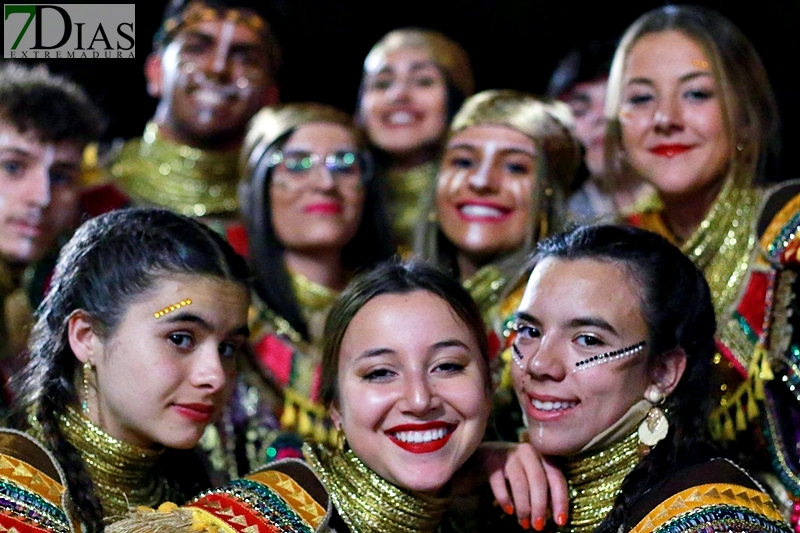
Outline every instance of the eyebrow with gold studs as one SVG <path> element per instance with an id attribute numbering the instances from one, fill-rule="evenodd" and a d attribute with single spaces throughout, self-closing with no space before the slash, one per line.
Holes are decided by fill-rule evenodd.
<path id="1" fill-rule="evenodd" d="M 184 299 L 177 303 L 169 306 L 155 313 L 154 314 L 154 318 L 159 319 L 169 313 L 181 308 L 192 304 L 192 299 Z"/>

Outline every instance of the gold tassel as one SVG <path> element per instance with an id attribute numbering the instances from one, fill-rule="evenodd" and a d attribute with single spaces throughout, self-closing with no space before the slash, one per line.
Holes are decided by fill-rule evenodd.
<path id="1" fill-rule="evenodd" d="M 740 400 L 736 400 L 735 408 L 736 432 L 745 430 L 747 426 L 745 412 L 743 408 Z"/>
<path id="2" fill-rule="evenodd" d="M 757 374 L 752 377 L 753 381 L 753 388 L 754 398 L 759 401 L 765 400 L 765 396 L 764 385 L 763 380 Z"/>
<path id="3" fill-rule="evenodd" d="M 294 405 L 287 399 L 284 406 L 284 410 L 280 420 L 280 424 L 283 429 L 290 429 L 294 427 L 296 423 L 296 411 Z"/>
<path id="4" fill-rule="evenodd" d="M 728 409 L 723 412 L 724 423 L 723 421 L 723 439 L 731 441 L 735 440 L 735 434 L 733 422 L 731 418 Z"/>
<path id="5" fill-rule="evenodd" d="M 312 431 L 313 426 L 307 409 L 299 405 L 299 417 L 297 429 L 300 436 L 305 437 L 310 435 Z"/>
<path id="6" fill-rule="evenodd" d="M 751 385 L 747 391 L 748 400 L 747 401 L 747 414 L 748 420 L 753 420 L 759 416 L 759 412 L 757 404 L 755 400 L 753 390 Z"/>
<path id="7" fill-rule="evenodd" d="M 762 350 L 760 365 L 760 369 L 759 376 L 762 380 L 766 381 L 770 381 L 774 379 L 774 375 L 772 371 L 768 356 L 765 350 Z"/>
<path id="8" fill-rule="evenodd" d="M 322 420 L 318 419 L 317 423 L 315 424 L 314 431 L 314 435 L 313 437 L 316 442 L 324 442 L 327 438 L 327 430 Z"/>

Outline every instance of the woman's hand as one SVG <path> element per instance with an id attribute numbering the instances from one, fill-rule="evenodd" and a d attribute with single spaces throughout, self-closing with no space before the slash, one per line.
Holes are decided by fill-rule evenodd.
<path id="1" fill-rule="evenodd" d="M 487 474 L 495 498 L 507 514 L 515 513 L 520 524 L 525 529 L 532 527 L 538 531 L 543 530 L 548 516 L 553 516 L 557 525 L 561 526 L 566 525 L 568 516 L 568 491 L 566 481 L 560 469 L 554 465 L 527 443 L 520 444 L 493 442 L 481 444 L 475 457 L 481 467 Z"/>

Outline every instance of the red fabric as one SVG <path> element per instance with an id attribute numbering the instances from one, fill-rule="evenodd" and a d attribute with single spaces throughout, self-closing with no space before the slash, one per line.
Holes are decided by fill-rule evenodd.
<path id="1" fill-rule="evenodd" d="M 236 531 L 241 531 L 254 525 L 257 526 L 259 533 L 280 533 L 281 530 L 275 525 L 267 521 L 266 516 L 256 512 L 250 507 L 244 504 L 239 500 L 222 493 L 212 493 L 205 496 L 199 500 L 188 504 L 188 507 L 195 507 L 203 510 L 213 515 L 224 522 L 229 526 Z M 235 516 L 240 517 L 236 523 L 230 520 Z M 245 518 L 246 524 L 237 523 L 241 518 Z"/>
<path id="2" fill-rule="evenodd" d="M 11 511 L 4 509 L 0 513 L 0 527 L 2 527 L 4 532 L 14 527 L 19 533 L 46 533 L 52 531 L 49 529 L 34 523 L 26 521 L 23 521 L 10 514 Z"/>
<path id="3" fill-rule="evenodd" d="M 257 359 L 261 366 L 266 369 L 278 382 L 283 388 L 289 384 L 291 377 L 293 358 L 293 350 L 277 336 L 272 334 L 268 334 L 255 344 L 254 349 Z"/>
<path id="4" fill-rule="evenodd" d="M 238 223 L 231 223 L 226 228 L 226 239 L 233 249 L 240 255 L 244 257 L 248 257 L 249 249 L 249 245 L 247 233 L 244 224 Z"/>
<path id="5" fill-rule="evenodd" d="M 744 294 L 737 307 L 737 311 L 747 322 L 757 335 L 761 334 L 764 318 L 767 290 L 769 281 L 768 274 L 763 272 L 751 272 L 747 287 Z"/>
<path id="6" fill-rule="evenodd" d="M 81 194 L 79 200 L 81 211 L 87 218 L 92 218 L 119 208 L 128 207 L 130 204 L 130 199 L 113 184 L 103 184 L 84 190 Z"/>

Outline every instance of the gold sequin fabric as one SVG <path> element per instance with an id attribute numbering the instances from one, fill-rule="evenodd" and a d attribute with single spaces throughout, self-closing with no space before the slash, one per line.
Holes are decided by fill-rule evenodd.
<path id="1" fill-rule="evenodd" d="M 172 142 L 160 137 L 156 123 L 149 123 L 146 127 L 143 137 L 126 142 L 118 157 L 111 167 L 111 174 L 122 189 L 136 203 L 163 207 L 187 216 L 234 216 L 238 210 L 237 188 L 238 178 L 237 166 L 239 150 L 216 151 L 204 150 Z"/>
<path id="2" fill-rule="evenodd" d="M 469 293 L 478 306 L 480 310 L 485 322 L 488 327 L 492 326 L 499 312 L 500 300 L 500 295 L 508 280 L 495 265 L 486 265 L 480 269 L 472 276 L 463 282 L 463 286 Z"/>
<path id="3" fill-rule="evenodd" d="M 79 452 L 86 466 L 94 486 L 95 493 L 101 500 L 105 517 L 120 517 L 126 513 L 130 506 L 140 506 L 155 507 L 165 501 L 179 500 L 181 495 L 171 489 L 167 480 L 156 472 L 156 464 L 164 451 L 145 449 L 118 440 L 107 434 L 69 406 L 59 418 L 59 425 L 66 438 Z"/>
<path id="4" fill-rule="evenodd" d="M 409 169 L 390 169 L 386 174 L 387 200 L 387 208 L 395 238 L 400 247 L 401 251 L 410 250 L 414 235 L 414 230 L 423 215 L 426 196 L 434 185 L 439 165 L 435 162 L 427 162 Z"/>
<path id="5" fill-rule="evenodd" d="M 587 533 L 596 529 L 613 508 L 614 502 L 620 493 L 623 480 L 633 469 L 640 460 L 638 449 L 638 436 L 635 432 L 626 438 L 598 451 L 590 451 L 568 459 L 565 464 L 563 470 L 568 482 L 571 509 L 569 523 L 564 527 L 557 528 L 559 531 L 573 533 Z"/>
<path id="6" fill-rule="evenodd" d="M 341 517 L 353 532 L 366 533 L 390 532 L 397 533 L 419 533 L 436 531 L 441 521 L 448 504 L 447 499 L 415 494 L 393 485 L 368 468 L 349 447 L 342 451 L 329 448 L 324 445 L 306 443 L 303 448 L 304 456 L 323 483 Z"/>

